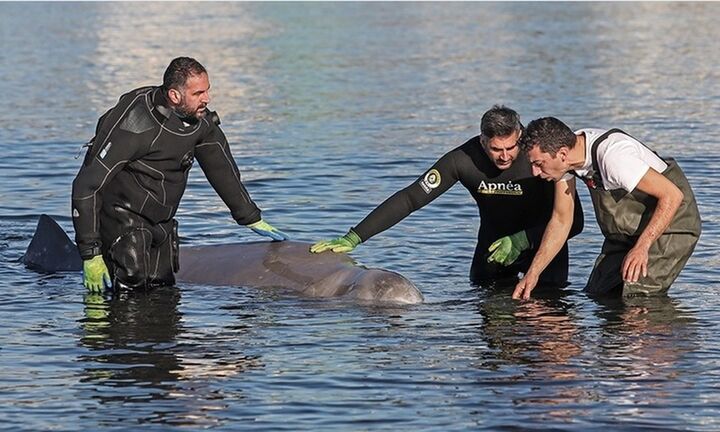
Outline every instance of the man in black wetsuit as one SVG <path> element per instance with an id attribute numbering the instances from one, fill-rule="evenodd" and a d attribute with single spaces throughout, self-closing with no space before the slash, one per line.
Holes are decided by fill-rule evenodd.
<path id="1" fill-rule="evenodd" d="M 525 155 L 518 150 L 517 142 L 523 130 L 518 113 L 504 106 L 495 106 L 483 115 L 481 122 L 481 135 L 472 138 L 462 145 L 441 157 L 430 169 L 411 185 L 391 196 L 344 236 L 331 240 L 319 242 L 311 247 L 311 252 L 318 253 L 328 250 L 335 252 L 348 252 L 373 236 L 395 225 L 410 214 L 431 202 L 459 181 L 467 188 L 477 203 L 481 220 L 476 247 L 470 273 L 470 280 L 478 285 L 508 284 L 517 280 L 518 273 L 525 273 L 540 245 L 544 229 L 553 211 L 554 187 L 533 177 L 531 167 Z M 540 279 L 545 286 L 566 286 L 568 274 L 568 243 L 541 275 Z M 575 209 L 571 237 L 580 232 L 583 226 L 583 215 L 579 199 L 575 194 Z"/>
<path id="2" fill-rule="evenodd" d="M 100 117 L 82 166 L 73 183 L 72 196 L 72 213 L 77 245 L 84 262 L 84 285 L 93 292 L 105 287 L 126 288 L 141 288 L 175 284 L 174 273 L 179 269 L 177 223 L 173 218 L 185 189 L 190 168 L 196 157 L 211 184 L 229 208 L 234 219 L 259 234 L 280 241 L 288 237 L 262 220 L 260 210 L 253 201 L 241 181 L 240 174 L 216 114 L 208 110 L 210 84 L 206 69 L 193 58 L 179 57 L 172 61 L 165 72 L 162 86 L 139 88 L 122 95 L 117 105 Z"/>

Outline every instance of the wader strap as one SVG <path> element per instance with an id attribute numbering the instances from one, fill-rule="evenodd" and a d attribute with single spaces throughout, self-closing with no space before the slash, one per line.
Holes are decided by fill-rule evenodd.
<path id="1" fill-rule="evenodd" d="M 597 157 L 597 147 L 613 133 L 621 133 L 630 137 L 636 140 L 655 154 L 661 159 L 666 161 L 658 155 L 654 150 L 648 147 L 642 141 L 638 140 L 620 129 L 616 128 L 613 128 L 600 135 L 593 143 L 591 150 L 591 157 L 593 170 L 592 177 L 588 179 L 578 176 L 576 172 L 572 170 L 572 174 L 582 180 L 592 189 L 600 188 L 603 186 L 603 182 L 600 173 Z"/>
<path id="2" fill-rule="evenodd" d="M 599 166 L 597 158 L 597 148 L 599 144 L 608 138 L 610 134 L 618 132 L 621 133 L 625 133 L 621 130 L 616 128 L 609 130 L 596 139 L 593 144 L 591 150 L 591 156 L 593 169 L 593 173 L 592 178 L 595 183 L 595 187 L 603 187 L 603 182 L 600 173 Z"/>

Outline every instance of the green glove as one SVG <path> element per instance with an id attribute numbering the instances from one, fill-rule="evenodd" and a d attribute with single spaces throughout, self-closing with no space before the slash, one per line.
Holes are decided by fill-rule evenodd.
<path id="1" fill-rule="evenodd" d="M 502 265 L 507 266 L 513 263 L 518 258 L 522 251 L 527 250 L 530 246 L 525 230 L 523 230 L 509 236 L 503 237 L 495 241 L 488 249 L 488 251 L 493 253 L 488 257 L 487 262 L 495 262 Z"/>
<path id="2" fill-rule="evenodd" d="M 261 219 L 260 221 L 247 225 L 251 229 L 257 234 L 271 238 L 274 241 L 281 241 L 288 240 L 289 236 L 281 231 L 275 228 L 263 220 Z"/>
<path id="3" fill-rule="evenodd" d="M 83 261 L 83 279 L 84 285 L 90 292 L 102 292 L 104 288 L 108 288 L 113 287 L 108 269 L 101 255 L 97 255 L 90 259 Z"/>
<path id="4" fill-rule="evenodd" d="M 359 245 L 362 241 L 358 235 L 351 229 L 344 236 L 331 240 L 321 241 L 311 246 L 310 251 L 313 253 L 318 253 L 329 250 L 336 253 L 349 252 Z"/>

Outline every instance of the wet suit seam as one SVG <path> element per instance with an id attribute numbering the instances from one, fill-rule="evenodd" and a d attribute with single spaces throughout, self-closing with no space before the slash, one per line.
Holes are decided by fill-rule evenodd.
<path id="1" fill-rule="evenodd" d="M 161 123 L 160 127 L 164 130 L 174 135 L 183 137 L 190 136 L 194 134 L 199 130 L 197 129 L 196 129 L 189 133 L 185 134 L 183 134 L 177 133 L 169 129 L 163 125 Z"/>
<path id="2" fill-rule="evenodd" d="M 159 268 L 160 255 L 159 250 L 159 248 L 156 254 L 155 266 L 151 276 L 153 279 L 157 279 Z"/>
<path id="3" fill-rule="evenodd" d="M 98 163 L 102 165 L 107 171 L 111 171 L 111 170 L 107 165 L 106 166 L 102 160 L 98 159 Z"/>
<path id="4" fill-rule="evenodd" d="M 91 194 L 83 197 L 77 197 L 72 199 L 77 200 L 85 200 L 91 198 L 93 199 L 92 209 L 93 221 L 93 233 L 97 233 L 99 229 L 98 227 L 99 223 L 99 218 L 98 214 L 100 209 L 97 208 L 97 195 L 98 191 L 102 188 L 107 181 L 109 176 L 116 167 L 121 164 L 128 162 L 128 160 L 123 160 L 118 162 L 111 168 L 107 167 L 96 155 L 96 159 L 100 164 L 101 166 L 107 170 L 107 172 L 103 179 L 96 189 L 93 190 Z M 111 136 L 109 132 L 108 137 Z"/>
<path id="5" fill-rule="evenodd" d="M 167 246 L 169 253 L 168 253 L 170 269 L 174 274 L 173 263 L 173 259 L 174 261 L 173 254 L 173 240 L 169 238 L 168 239 Z"/>
<path id="6" fill-rule="evenodd" d="M 96 195 L 97 194 L 93 193 L 93 232 L 99 234 L 99 212 L 97 208 L 97 204 Z"/>
<path id="7" fill-rule="evenodd" d="M 150 148 L 154 147 L 153 146 L 159 138 L 160 137 L 162 133 L 162 129 L 159 129 L 157 136 L 154 138 L 149 147 Z"/>
<path id="8" fill-rule="evenodd" d="M 141 185 L 139 181 L 134 174 L 131 174 L 132 177 L 141 189 L 146 192 L 146 195 L 150 196 L 156 201 L 159 203 L 160 202 L 154 194 L 146 189 Z"/>
<path id="9" fill-rule="evenodd" d="M 146 196 L 139 210 L 139 211 L 141 214 L 143 210 L 146 203 L 150 196 L 149 192 L 146 191 Z"/>
<path id="10" fill-rule="evenodd" d="M 112 168 L 108 170 L 108 172 L 103 179 L 103 180 L 100 184 L 92 193 L 92 194 L 81 197 L 73 198 L 77 200 L 82 200 L 87 199 L 94 196 L 104 185 L 110 173 L 120 164 L 122 164 L 128 162 L 128 160 L 124 160 L 116 163 Z M 103 167 L 107 168 L 104 164 Z"/>
<path id="11" fill-rule="evenodd" d="M 142 236 L 143 248 L 143 252 L 147 250 L 148 250 L 145 239 L 145 235 Z M 146 267 L 145 269 L 148 270 L 146 265 L 150 263 L 147 262 L 147 256 L 144 252 L 143 255 L 143 260 Z M 145 230 L 144 225 L 141 221 L 141 229 Z M 148 274 L 146 277 L 145 284 L 146 289 L 147 287 L 147 276 L 149 276 Z"/>
<path id="12" fill-rule="evenodd" d="M 166 236 L 168 235 L 167 230 L 166 232 L 162 225 L 158 225 L 165 235 Z"/>
<path id="13" fill-rule="evenodd" d="M 143 254 L 148 265 L 151 263 L 148 262 L 149 254 L 152 250 L 148 250 L 145 239 L 145 235 L 143 235 Z M 154 276 L 156 276 L 157 270 L 157 266 L 154 272 L 149 269 L 151 268 L 146 268 L 147 272 L 145 283 L 146 287 L 150 279 Z M 152 233 L 150 229 L 146 228 L 145 224 L 142 220 L 140 223 L 140 228 L 141 232 L 145 232 L 149 234 L 152 240 Z"/>
<path id="14" fill-rule="evenodd" d="M 157 280 L 159 269 L 160 256 L 161 256 L 160 252 L 160 248 L 158 248 L 157 253 L 156 261 L 155 265 L 155 269 L 153 273 L 153 277 Z M 168 239 L 168 234 L 164 229 L 162 225 L 158 225 L 158 226 L 163 232 L 166 238 L 167 241 Z"/>
<path id="15" fill-rule="evenodd" d="M 158 173 L 161 177 L 161 188 L 163 193 L 163 197 L 162 204 L 166 206 L 167 194 L 164 184 L 165 182 L 165 178 L 164 174 L 160 171 L 150 166 L 143 162 L 143 161 L 139 160 L 138 163 Z"/>

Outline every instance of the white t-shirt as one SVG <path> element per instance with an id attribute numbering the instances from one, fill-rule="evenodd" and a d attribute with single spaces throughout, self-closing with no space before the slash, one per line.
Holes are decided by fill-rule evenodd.
<path id="1" fill-rule="evenodd" d="M 597 152 L 598 167 L 605 191 L 610 190 L 622 189 L 631 192 L 635 189 L 641 179 L 651 167 L 661 174 L 667 168 L 667 164 L 653 152 L 640 142 L 625 134 L 617 132 L 609 135 L 603 142 L 598 145 Z M 576 131 L 576 135 L 585 134 L 586 155 L 583 167 L 575 170 L 578 176 L 585 178 L 591 177 L 593 172 L 592 157 L 592 146 L 596 139 L 608 130 L 587 128 Z M 569 173 L 562 178 L 568 181 L 573 174 Z"/>

